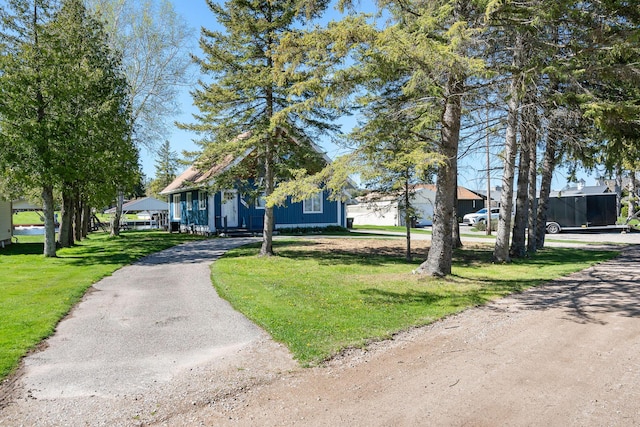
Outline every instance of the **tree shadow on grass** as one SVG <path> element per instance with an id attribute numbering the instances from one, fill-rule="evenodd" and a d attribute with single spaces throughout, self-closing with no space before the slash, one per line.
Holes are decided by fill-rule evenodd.
<path id="1" fill-rule="evenodd" d="M 44 249 L 44 243 L 16 243 L 8 246 L 3 249 L 0 249 L 0 256 L 30 255 L 43 255 Z"/>
<path id="2" fill-rule="evenodd" d="M 463 248 L 461 249 L 455 249 L 453 255 L 453 264 L 457 266 L 465 267 L 469 267 L 481 264 L 490 264 L 492 257 L 492 251 L 488 249 L 479 249 Z"/>
<path id="3" fill-rule="evenodd" d="M 449 307 L 449 311 L 456 311 L 462 309 L 484 305 L 500 296 L 515 292 L 529 285 L 528 283 L 520 281 L 506 281 L 497 283 L 494 282 L 485 287 L 464 290 L 452 291 L 436 291 L 411 289 L 404 292 L 397 292 L 372 288 L 364 289 L 360 291 L 365 302 L 373 306 L 396 305 L 412 305 Z"/>
<path id="4" fill-rule="evenodd" d="M 399 304 L 418 304 L 429 305 L 434 304 L 443 299 L 443 296 L 429 291 L 423 291 L 409 290 L 405 292 L 395 292 L 373 288 L 368 288 L 360 291 L 361 294 L 365 296 L 364 301 L 369 304 L 379 305 L 390 304 L 398 305 Z"/>
<path id="5" fill-rule="evenodd" d="M 285 250 L 279 251 L 278 255 L 282 257 L 298 260 L 313 259 L 322 265 L 352 265 L 375 266 L 394 264 L 406 264 L 409 268 L 413 265 L 418 265 L 421 263 L 417 261 L 409 263 L 402 257 L 397 257 L 386 255 L 377 255 L 372 253 L 362 252 L 355 252 L 350 250 L 332 249 L 331 251 L 303 250 L 296 249 L 289 251 Z"/>
<path id="6" fill-rule="evenodd" d="M 411 262 L 407 262 L 403 250 L 393 247 L 366 247 L 348 248 L 334 247 L 322 248 L 322 243 L 309 240 L 304 241 L 293 241 L 277 242 L 277 255 L 286 258 L 297 260 L 315 259 L 320 265 L 351 265 L 378 266 L 392 264 L 402 264 L 406 265 L 410 268 L 415 265 L 419 265 L 421 261 L 417 259 Z M 307 250 L 301 249 L 301 247 L 307 247 Z M 317 246 L 317 250 L 312 248 Z"/>

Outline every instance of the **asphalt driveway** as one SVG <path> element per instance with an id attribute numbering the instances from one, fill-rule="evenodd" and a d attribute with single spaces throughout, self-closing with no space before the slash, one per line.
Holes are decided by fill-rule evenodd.
<path id="1" fill-rule="evenodd" d="M 0 414 L 0 425 L 98 425 L 104 423 L 130 425 L 140 418 L 136 413 L 126 414 L 137 400 L 151 413 L 159 403 L 148 401 L 154 392 L 190 370 L 223 365 L 223 359 L 241 360 L 237 353 L 257 343 L 263 346 L 269 336 L 216 295 L 210 279 L 210 264 L 227 250 L 257 240 L 248 239 L 212 239 L 184 244 L 149 256 L 133 265 L 125 267 L 97 283 L 67 318 L 59 324 L 54 335 L 44 343 L 45 349 L 25 358 L 23 372 L 17 376 L 9 403 Z M 188 389 L 190 381 L 187 377 L 186 384 L 172 384 L 178 389 L 174 394 L 179 399 L 181 389 Z M 122 411 L 125 415 L 119 421 L 113 419 L 113 412 Z M 112 413 L 100 415 L 101 411 Z"/>

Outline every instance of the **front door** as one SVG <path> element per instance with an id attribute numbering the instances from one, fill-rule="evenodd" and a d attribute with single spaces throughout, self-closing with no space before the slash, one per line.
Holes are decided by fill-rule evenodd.
<path id="1" fill-rule="evenodd" d="M 221 210 L 221 227 L 225 227 L 225 217 L 226 219 L 226 226 L 230 228 L 234 228 L 238 227 L 238 198 L 237 191 L 233 190 L 227 190 L 221 192 L 222 199 Z"/>

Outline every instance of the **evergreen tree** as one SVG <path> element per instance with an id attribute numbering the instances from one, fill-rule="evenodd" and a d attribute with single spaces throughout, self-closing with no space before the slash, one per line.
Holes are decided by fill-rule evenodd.
<path id="1" fill-rule="evenodd" d="M 43 203 L 45 231 L 44 256 L 56 257 L 54 213 L 54 187 L 58 181 L 56 169 L 61 159 L 58 145 L 64 138 L 56 125 L 56 117 L 53 111 L 58 100 L 54 93 L 60 78 L 51 66 L 55 61 L 56 52 L 53 43 L 44 28 L 53 10 L 52 2 L 46 1 L 8 0 L 2 11 L 2 24 L 0 62 L 0 91 L 3 95 L 3 100 L 0 104 L 0 141 L 0 168 L 9 171 L 9 179 L 25 187 L 40 188 Z"/>
<path id="2" fill-rule="evenodd" d="M 171 183 L 176 178 L 179 165 L 179 161 L 178 154 L 174 151 L 171 150 L 170 142 L 167 140 L 159 147 L 155 162 L 155 178 L 149 183 L 148 190 L 149 195 L 160 198 L 159 193 Z"/>
<path id="3" fill-rule="evenodd" d="M 106 46 L 98 23 L 87 16 L 80 0 L 66 0 L 58 10 L 42 1 L 9 1 L 10 8 L 4 14 L 3 50 L 1 59 L 3 72 L 0 76 L 0 87 L 6 96 L 0 106 L 0 132 L 5 143 L 0 149 L 0 161 L 7 169 L 13 182 L 31 188 L 41 188 L 45 213 L 45 256 L 55 256 L 54 201 L 54 190 L 62 192 L 65 208 L 60 243 L 67 245 L 73 242 L 72 219 L 79 208 L 81 200 L 89 200 L 89 188 L 94 195 L 111 191 L 110 181 L 121 185 L 137 172 L 137 152 L 131 143 L 126 82 L 119 77 L 117 59 Z M 76 229 L 80 228 L 76 219 Z"/>
<path id="4" fill-rule="evenodd" d="M 381 93 L 373 92 L 360 100 L 365 106 L 363 127 L 354 129 L 350 137 L 357 145 L 352 154 L 352 170 L 359 173 L 363 185 L 371 191 L 365 199 L 368 204 L 390 196 L 399 199 L 399 210 L 404 216 L 403 220 L 406 228 L 406 259 L 411 262 L 411 231 L 412 219 L 417 215 L 414 205 L 415 185 L 429 182 L 434 171 L 444 160 L 437 153 L 433 132 L 416 132 L 411 129 L 414 118 L 402 113 L 404 109 L 402 96 L 397 95 L 402 92 L 395 81 L 386 87 Z"/>
<path id="5" fill-rule="evenodd" d="M 285 33 L 315 17 L 326 7 L 327 1 L 307 2 L 299 0 L 255 0 L 251 1 L 229 0 L 223 5 L 207 0 L 209 7 L 226 31 L 220 32 L 203 29 L 200 45 L 206 57 L 196 60 L 203 72 L 209 75 L 210 83 L 202 82 L 200 88 L 193 92 L 194 102 L 200 111 L 195 124 L 183 124 L 183 127 L 200 133 L 202 151 L 196 164 L 200 168 L 205 169 L 231 158 L 240 158 L 251 152 L 250 159 L 237 164 L 216 179 L 217 189 L 229 188 L 252 182 L 260 187 L 254 193 L 261 192 L 269 198 L 276 188 L 276 177 L 280 181 L 289 178 L 292 169 L 301 167 L 309 171 L 318 170 L 323 164 L 322 158 L 313 148 L 311 140 L 319 134 L 336 128 L 331 122 L 335 117 L 319 106 L 305 110 L 299 108 L 310 96 L 295 85 L 307 77 L 305 72 L 285 74 L 283 67 L 277 64 L 275 53 Z M 268 204 L 265 210 L 261 255 L 273 255 L 272 236 L 274 225 L 273 206 Z"/>
<path id="6" fill-rule="evenodd" d="M 61 179 L 63 204 L 60 232 L 58 241 L 62 247 L 72 244 L 74 240 L 82 238 L 81 227 L 82 205 L 88 203 L 88 195 L 85 189 L 87 183 L 99 178 L 104 182 L 110 179 L 118 181 L 123 188 L 132 189 L 138 180 L 137 152 L 130 139 L 128 88 L 126 80 L 119 70 L 119 59 L 105 42 L 106 37 L 101 23 L 92 17 L 81 0 L 65 0 L 49 25 L 50 31 L 56 38 L 60 50 L 67 54 L 57 60 L 56 67 L 59 72 L 68 76 L 64 88 L 67 95 L 64 104 L 68 107 L 67 121 L 66 162 L 75 166 L 66 171 Z"/>
<path id="7" fill-rule="evenodd" d="M 427 259 L 415 272 L 439 276 L 450 275 L 454 242 L 454 228 L 457 224 L 455 212 L 455 200 L 457 189 L 457 162 L 463 107 L 463 98 L 467 92 L 467 81 L 472 77 L 477 78 L 482 75 L 484 66 L 478 55 L 481 51 L 476 44 L 484 15 L 484 2 L 457 0 L 432 2 L 416 0 L 412 1 L 379 1 L 379 7 L 387 9 L 394 23 L 381 30 L 373 43 L 364 41 L 369 48 L 365 50 L 360 61 L 374 66 L 364 67 L 359 79 L 365 81 L 379 81 L 381 72 L 395 74 L 394 78 L 401 82 L 399 96 L 406 98 L 405 108 L 401 110 L 410 120 L 404 121 L 415 135 L 435 132 L 437 136 L 429 147 L 441 159 L 436 168 L 436 182 L 437 186 L 431 247 Z M 356 22 L 357 26 L 351 26 L 350 31 L 354 33 L 362 33 L 363 24 Z M 384 81 L 390 81 L 388 75 Z"/>

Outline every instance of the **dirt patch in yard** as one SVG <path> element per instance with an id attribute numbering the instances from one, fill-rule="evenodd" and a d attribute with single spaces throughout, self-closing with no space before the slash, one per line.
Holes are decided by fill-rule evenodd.
<path id="1" fill-rule="evenodd" d="M 406 244 L 404 240 L 400 239 L 373 239 L 369 238 L 365 239 L 348 239 L 326 238 L 316 238 L 318 239 L 308 240 L 297 246 L 295 242 L 287 245 L 287 249 L 292 249 L 317 252 L 324 252 L 334 254 L 346 254 L 366 257 L 371 256 L 387 256 L 396 257 L 404 259 L 406 248 Z M 428 253 L 429 241 L 421 241 L 419 242 L 412 242 L 412 256 L 418 260 L 425 259 Z"/>
<path id="2" fill-rule="evenodd" d="M 341 254 L 368 257 L 374 256 L 395 257 L 404 260 L 406 252 L 406 241 L 401 238 L 384 238 L 380 239 L 364 238 L 345 239 L 343 238 L 318 238 L 311 240 L 306 240 L 298 246 L 295 242 L 287 244 L 286 248 L 278 249 L 279 253 L 291 249 L 296 249 L 296 251 L 323 252 L 337 255 Z M 426 240 L 417 240 L 411 242 L 411 252 L 414 261 L 425 261 L 428 255 L 430 241 Z M 470 242 L 463 245 L 465 250 L 461 255 L 471 260 L 475 259 L 473 253 L 468 250 L 491 251 L 493 247 L 487 244 Z"/>

